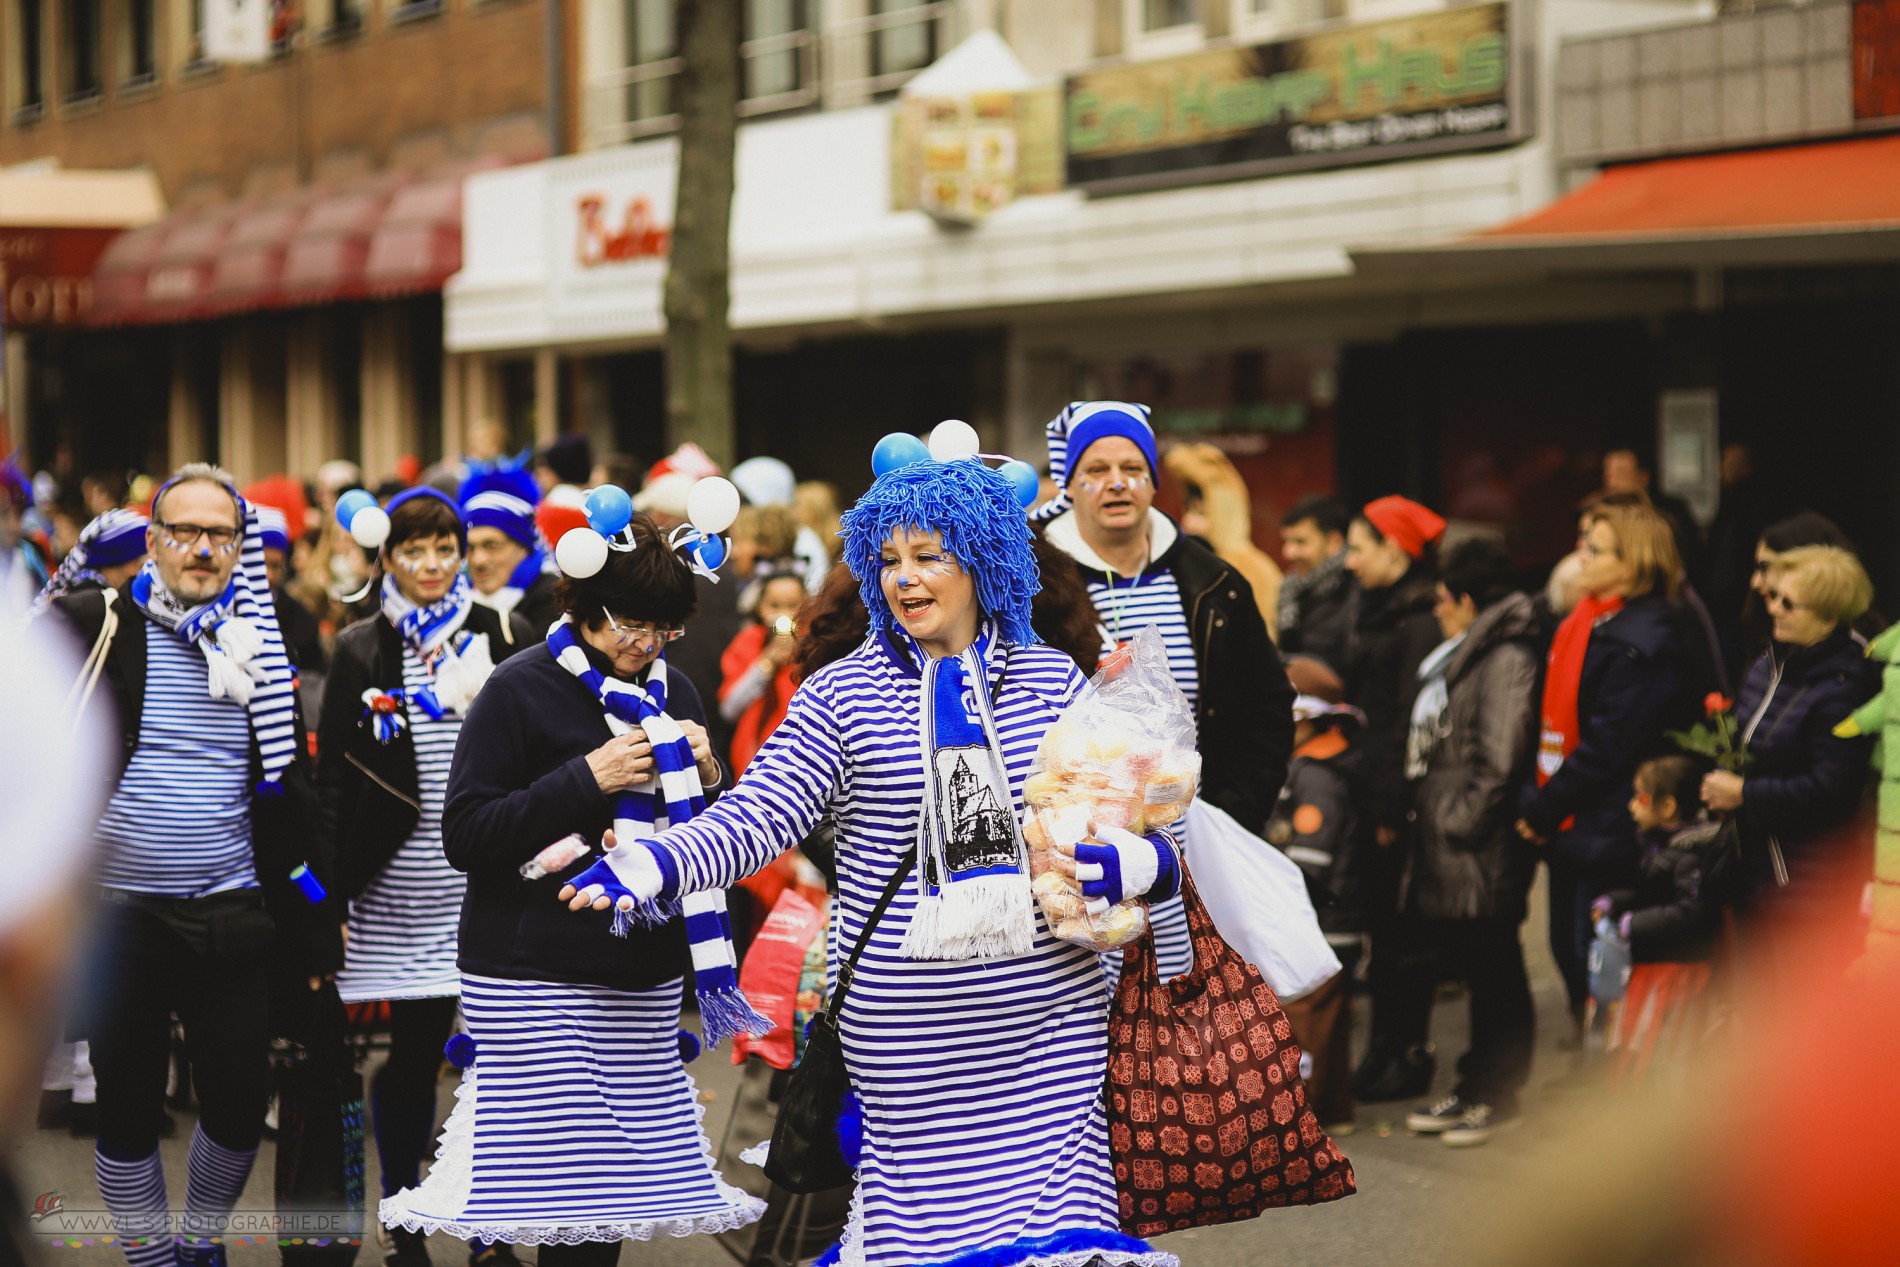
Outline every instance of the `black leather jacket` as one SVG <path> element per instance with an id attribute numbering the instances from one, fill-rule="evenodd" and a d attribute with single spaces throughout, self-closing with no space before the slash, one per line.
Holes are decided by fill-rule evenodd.
<path id="1" fill-rule="evenodd" d="M 353 900 L 390 861 L 415 829 L 420 813 L 420 791 L 413 737 L 406 727 L 387 744 L 381 744 L 361 722 L 365 689 L 399 690 L 403 683 L 401 636 L 386 618 L 379 614 L 353 623 L 337 637 L 318 730 L 316 777 L 323 833 L 331 843 L 342 899 Z M 498 663 L 524 647 L 544 646 L 519 614 L 510 614 L 506 631 L 501 613 L 474 603 L 464 627 L 470 633 L 487 635 L 491 657 Z"/>

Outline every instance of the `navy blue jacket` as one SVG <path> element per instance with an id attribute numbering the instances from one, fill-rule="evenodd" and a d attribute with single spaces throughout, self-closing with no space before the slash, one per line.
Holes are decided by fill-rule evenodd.
<path id="1" fill-rule="evenodd" d="M 1521 814 L 1540 835 L 1548 838 L 1551 861 L 1585 871 L 1607 885 L 1632 883 L 1640 848 L 1628 808 L 1635 769 L 1646 759 L 1677 750 L 1663 732 L 1694 722 L 1699 689 L 1713 684 L 1698 681 L 1684 636 L 1682 612 L 1661 594 L 1651 593 L 1634 599 L 1594 627 L 1585 654 L 1578 699 L 1579 743 L 1546 785 L 1528 787 L 1521 802 Z M 1572 815 L 1576 819 L 1569 832 L 1558 829 Z"/>
<path id="2" fill-rule="evenodd" d="M 1854 815 L 1866 783 L 1873 737 L 1838 739 L 1831 730 L 1880 689 L 1877 670 L 1844 627 L 1813 647 L 1794 647 L 1776 642 L 1750 666 L 1738 695 L 1736 714 L 1753 761 L 1744 781 L 1740 819 L 1743 867 L 1750 896 L 1757 899 L 1799 895 L 1825 865 L 1814 845 Z M 1779 895 L 1772 869 L 1772 838 L 1785 860 L 1790 884 Z"/>
<path id="3" fill-rule="evenodd" d="M 610 935 L 611 912 L 570 912 L 556 897 L 567 878 L 599 860 L 596 851 L 560 873 L 529 882 L 518 871 L 544 847 L 574 832 L 598 848 L 602 833 L 613 825 L 611 800 L 600 789 L 584 757 L 611 738 L 599 701 L 588 687 L 559 665 L 545 647 L 529 647 L 497 666 L 473 704 L 459 736 L 446 794 L 442 826 L 446 859 L 469 877 L 459 927 L 459 967 L 466 973 L 499 978 L 597 985 L 620 990 L 646 989 L 683 975 L 690 960 L 681 920 L 654 930 L 636 928 L 626 939 Z M 675 670 L 668 675 L 668 715 L 704 724 L 703 704 L 689 677 Z M 587 649 L 596 668 L 608 673 L 605 659 Z"/>
<path id="4" fill-rule="evenodd" d="M 1733 868 L 1719 823 L 1696 823 L 1672 833 L 1660 830 L 1647 833 L 1634 887 L 1609 894 L 1613 920 L 1627 913 L 1632 917 L 1629 936 L 1632 962 L 1705 962 L 1713 956 L 1721 931 Z"/>

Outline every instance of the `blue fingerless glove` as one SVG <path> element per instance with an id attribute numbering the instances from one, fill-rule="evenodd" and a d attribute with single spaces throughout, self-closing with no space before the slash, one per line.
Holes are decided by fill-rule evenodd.
<path id="1" fill-rule="evenodd" d="M 1142 837 L 1120 828 L 1102 828 L 1095 832 L 1097 839 L 1080 842 L 1076 847 L 1077 878 L 1085 899 L 1114 903 L 1133 898 L 1155 899 L 1174 895 L 1180 887 L 1180 867 L 1172 843 L 1164 836 Z"/>

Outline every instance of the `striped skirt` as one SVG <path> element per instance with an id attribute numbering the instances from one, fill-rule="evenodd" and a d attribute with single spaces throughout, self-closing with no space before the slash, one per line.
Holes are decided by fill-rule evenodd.
<path id="1" fill-rule="evenodd" d="M 388 1226 L 520 1244 L 575 1243 L 723 1232 L 750 1224 L 762 1215 L 764 1203 L 725 1183 L 714 1169 L 694 1083 L 684 1070 L 678 1050 L 680 981 L 639 992 L 554 983 L 500 980 L 464 975 L 461 1001 L 477 1057 L 464 1076 L 431 1171 L 422 1184 L 383 1200 L 379 1216 Z"/>

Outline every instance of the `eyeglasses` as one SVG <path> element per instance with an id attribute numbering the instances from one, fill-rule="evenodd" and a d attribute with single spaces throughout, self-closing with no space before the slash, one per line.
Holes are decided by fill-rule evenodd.
<path id="1" fill-rule="evenodd" d="M 611 613 L 603 606 L 602 611 L 610 630 L 615 634 L 617 646 L 623 648 L 635 644 L 643 644 L 663 646 L 671 643 L 684 636 L 686 631 L 683 626 L 658 626 L 647 622 L 623 624 L 617 623 Z"/>
<path id="2" fill-rule="evenodd" d="M 202 537 L 215 549 L 227 549 L 235 543 L 239 534 L 237 528 L 204 526 L 190 523 L 160 521 L 158 525 L 172 543 L 182 548 L 189 548 L 197 544 Z"/>
<path id="3" fill-rule="evenodd" d="M 1812 610 L 1811 605 L 1794 601 L 1783 592 L 1776 590 L 1770 590 L 1764 595 L 1765 603 L 1770 611 L 1779 610 L 1785 613 L 1791 613 L 1798 610 Z"/>

